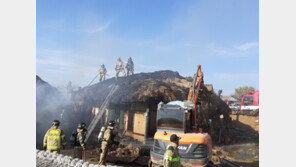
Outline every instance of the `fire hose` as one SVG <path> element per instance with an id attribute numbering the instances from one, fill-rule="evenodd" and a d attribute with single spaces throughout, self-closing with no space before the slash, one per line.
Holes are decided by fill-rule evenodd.
<path id="1" fill-rule="evenodd" d="M 89 87 L 91 83 L 96 79 L 99 74 L 98 73 L 88 85 Z"/>

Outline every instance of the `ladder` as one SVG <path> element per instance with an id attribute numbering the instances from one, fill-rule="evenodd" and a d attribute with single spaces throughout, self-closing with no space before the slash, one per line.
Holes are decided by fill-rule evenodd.
<path id="1" fill-rule="evenodd" d="M 95 116 L 88 127 L 87 131 L 88 131 L 87 135 L 86 136 L 85 142 L 87 141 L 90 136 L 91 136 L 92 132 L 96 126 L 103 115 L 105 111 L 105 110 L 109 104 L 110 100 L 114 93 L 118 90 L 119 86 L 113 84 L 109 93 L 100 107 L 98 114 Z"/>

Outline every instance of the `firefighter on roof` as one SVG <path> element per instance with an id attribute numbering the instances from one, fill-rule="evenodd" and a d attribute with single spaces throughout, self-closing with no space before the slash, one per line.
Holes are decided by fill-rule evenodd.
<path id="1" fill-rule="evenodd" d="M 105 78 L 107 71 L 104 65 L 105 64 L 102 64 L 99 70 L 100 78 L 100 82 L 105 80 Z"/>
<path id="2" fill-rule="evenodd" d="M 117 79 L 120 72 L 124 73 L 123 74 L 123 76 L 127 76 L 126 75 L 124 68 L 124 64 L 121 59 L 122 58 L 118 57 L 117 60 L 115 67 L 116 74 L 115 78 Z"/>
<path id="3" fill-rule="evenodd" d="M 134 64 L 131 57 L 129 57 L 125 68 L 126 68 L 127 72 L 127 76 L 131 75 L 130 74 L 130 72 L 132 76 L 134 73 Z"/>

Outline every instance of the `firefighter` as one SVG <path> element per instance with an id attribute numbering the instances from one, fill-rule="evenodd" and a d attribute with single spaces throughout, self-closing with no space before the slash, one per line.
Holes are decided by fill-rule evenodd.
<path id="1" fill-rule="evenodd" d="M 125 77 L 126 75 L 124 68 L 124 64 L 121 59 L 122 58 L 118 57 L 117 60 L 115 68 L 116 74 L 115 78 L 117 79 L 120 72 L 122 72 Z"/>
<path id="2" fill-rule="evenodd" d="M 105 76 L 107 72 L 106 68 L 105 68 L 104 64 L 102 64 L 99 70 L 100 78 L 100 82 L 105 80 Z"/>
<path id="3" fill-rule="evenodd" d="M 174 134 L 173 133 L 170 137 L 170 143 L 167 147 L 166 151 L 164 155 L 164 167 L 179 167 L 181 166 L 180 159 L 179 155 L 178 150 L 179 141 L 181 138 Z"/>
<path id="4" fill-rule="evenodd" d="M 59 128 L 60 123 L 58 120 L 54 120 L 52 124 L 52 126 L 46 133 L 44 137 L 43 148 L 49 152 L 57 154 L 58 152 L 59 154 L 61 149 L 65 149 L 66 143 L 65 135 L 63 131 Z"/>
<path id="5" fill-rule="evenodd" d="M 81 123 L 81 124 L 83 131 L 83 132 L 86 137 L 87 131 L 86 124 L 85 123 Z"/>
<path id="6" fill-rule="evenodd" d="M 109 121 L 108 126 L 104 133 L 100 151 L 101 152 L 100 157 L 99 164 L 101 165 L 105 165 L 105 160 L 108 150 L 108 149 L 114 141 L 113 142 L 114 138 L 115 135 L 114 132 L 113 133 L 115 122 L 113 121 Z"/>
<path id="7" fill-rule="evenodd" d="M 71 136 L 71 141 L 74 147 L 74 158 L 78 158 L 82 159 L 82 152 L 85 151 L 85 140 L 86 136 L 84 123 L 80 123 L 79 125 L 78 123 L 77 129 L 74 131 L 73 132 Z"/>
<path id="8" fill-rule="evenodd" d="M 127 72 L 127 76 L 131 75 L 130 74 L 130 72 L 132 76 L 134 73 L 134 64 L 131 57 L 129 57 L 125 68 L 126 68 Z"/>

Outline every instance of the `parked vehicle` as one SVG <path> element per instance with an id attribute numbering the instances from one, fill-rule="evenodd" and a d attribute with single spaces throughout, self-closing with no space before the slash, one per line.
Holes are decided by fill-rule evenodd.
<path id="1" fill-rule="evenodd" d="M 249 92 L 248 94 L 243 96 L 241 100 L 241 104 L 240 109 L 242 114 L 251 115 L 258 115 L 259 113 L 259 91 L 255 91 L 253 94 L 253 92 Z"/>
<path id="2" fill-rule="evenodd" d="M 233 104 L 229 104 L 229 108 L 233 111 L 237 111 L 240 110 L 240 106 L 236 104 L 232 103 Z"/>

